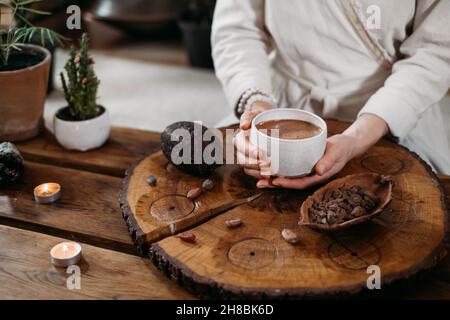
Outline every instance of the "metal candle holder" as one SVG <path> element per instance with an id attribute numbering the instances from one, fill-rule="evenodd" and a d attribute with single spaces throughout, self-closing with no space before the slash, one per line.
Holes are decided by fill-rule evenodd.
<path id="1" fill-rule="evenodd" d="M 61 194 L 61 186 L 57 183 L 45 183 L 35 187 L 34 192 L 34 197 L 35 201 L 41 204 L 47 204 L 52 203 L 56 201 L 60 198 Z"/>
<path id="2" fill-rule="evenodd" d="M 81 260 L 82 254 L 81 245 L 75 242 L 63 242 L 56 245 L 51 249 L 50 253 L 51 257 L 51 261 L 53 265 L 61 267 L 66 267 L 77 264 Z"/>

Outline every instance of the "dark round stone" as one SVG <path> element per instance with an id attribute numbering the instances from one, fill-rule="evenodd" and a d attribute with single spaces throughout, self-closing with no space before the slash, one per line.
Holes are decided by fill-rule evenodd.
<path id="1" fill-rule="evenodd" d="M 195 161 L 195 155 L 198 154 L 202 155 L 206 147 L 210 144 L 214 142 L 217 137 L 213 137 L 212 141 L 203 141 L 203 136 L 208 129 L 208 128 L 198 123 L 185 121 L 177 122 L 170 125 L 161 133 L 161 149 L 166 158 L 177 168 L 193 175 L 202 177 L 209 176 L 215 169 L 222 164 L 213 163 L 211 164 L 204 163 L 203 159 L 200 161 Z M 172 150 L 181 143 L 182 150 L 190 150 L 190 155 L 179 154 L 177 155 L 183 158 L 183 163 L 174 163 L 172 156 Z M 177 136 L 178 129 L 182 129 L 186 130 L 188 134 L 183 136 Z M 202 143 L 193 143 L 197 139 Z M 184 161 L 184 159 L 188 159 L 190 161 Z M 189 141 L 183 139 L 189 139 Z M 200 148 L 202 150 L 196 150 Z"/>
<path id="2" fill-rule="evenodd" d="M 0 185 L 4 184 L 11 183 L 18 180 L 22 176 L 24 171 L 23 158 L 18 150 L 12 143 L 8 142 L 0 143 Z"/>
<path id="3" fill-rule="evenodd" d="M 151 175 L 146 178 L 146 182 L 151 186 L 155 186 L 157 184 L 157 180 L 155 176 Z"/>
<path id="4" fill-rule="evenodd" d="M 207 191 L 211 191 L 214 187 L 214 183 L 211 179 L 207 179 L 203 181 L 202 186 L 203 190 Z"/>

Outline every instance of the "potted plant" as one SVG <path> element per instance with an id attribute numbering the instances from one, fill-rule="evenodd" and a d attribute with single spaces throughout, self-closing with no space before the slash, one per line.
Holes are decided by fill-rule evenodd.
<path id="1" fill-rule="evenodd" d="M 179 20 L 179 26 L 181 30 L 185 44 L 187 48 L 190 62 L 192 66 L 197 67 L 213 69 L 213 63 L 212 59 L 210 38 L 211 36 L 211 28 L 215 4 L 215 0 L 190 0 L 189 3 L 188 8 Z"/>
<path id="2" fill-rule="evenodd" d="M 51 57 L 50 52 L 43 47 L 47 42 L 53 43 L 57 42 L 61 43 L 62 37 L 51 30 L 34 26 L 26 19 L 26 13 L 43 14 L 49 13 L 30 8 L 29 6 L 42 0 L 0 0 L 0 104 L 1 108 L 0 127 L 0 141 L 19 141 L 29 139 L 39 134 L 43 128 L 43 110 L 47 90 Z M 39 33 L 42 46 L 28 44 Z M 20 20 L 23 26 L 17 27 L 15 21 Z"/>
<path id="3" fill-rule="evenodd" d="M 70 52 L 70 56 L 65 66 L 65 70 L 67 75 L 67 79 L 63 72 L 60 74 L 65 97 L 68 105 L 58 110 L 55 115 L 54 120 L 54 132 L 57 140 L 61 145 L 70 150 L 85 151 L 99 147 L 105 143 L 109 136 L 110 128 L 110 123 L 108 111 L 103 106 L 97 105 L 97 92 L 100 81 L 96 77 L 93 67 L 94 63 L 93 59 L 89 56 L 88 47 L 88 37 L 86 33 L 82 35 L 79 52 L 72 46 Z"/>

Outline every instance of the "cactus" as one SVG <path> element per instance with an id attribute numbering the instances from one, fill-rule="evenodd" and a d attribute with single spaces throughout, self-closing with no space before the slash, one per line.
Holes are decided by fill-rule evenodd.
<path id="1" fill-rule="evenodd" d="M 83 33 L 80 45 L 80 50 L 76 51 L 72 45 L 70 52 L 70 56 L 65 66 L 65 70 L 67 75 L 67 79 L 62 71 L 60 75 L 64 92 L 65 98 L 67 102 L 70 115 L 73 120 L 85 120 L 93 118 L 97 116 L 100 110 L 96 104 L 97 90 L 100 82 L 96 76 L 93 68 L 94 60 L 89 56 L 88 47 L 89 40 L 86 33 Z"/>

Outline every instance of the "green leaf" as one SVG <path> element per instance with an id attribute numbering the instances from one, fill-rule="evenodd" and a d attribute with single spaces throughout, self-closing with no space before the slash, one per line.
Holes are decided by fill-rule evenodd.
<path id="1" fill-rule="evenodd" d="M 21 6 L 25 6 L 36 3 L 42 2 L 44 0 L 25 0 L 21 1 L 17 1 L 17 4 Z"/>
<path id="2" fill-rule="evenodd" d="M 52 46 L 54 46 L 54 40 L 52 32 L 48 29 L 46 29 L 47 37 L 49 40 Z"/>
<path id="3" fill-rule="evenodd" d="M 51 13 L 50 12 L 34 9 L 25 7 L 21 9 L 27 12 L 33 13 L 41 15 L 51 15 Z"/>

